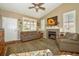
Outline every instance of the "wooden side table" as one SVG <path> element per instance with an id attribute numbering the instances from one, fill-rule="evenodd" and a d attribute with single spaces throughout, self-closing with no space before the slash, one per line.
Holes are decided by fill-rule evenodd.
<path id="1" fill-rule="evenodd" d="M 1 27 L 0 29 L 0 56 L 3 56 L 5 51 L 5 47 L 4 36 L 4 31 Z"/>

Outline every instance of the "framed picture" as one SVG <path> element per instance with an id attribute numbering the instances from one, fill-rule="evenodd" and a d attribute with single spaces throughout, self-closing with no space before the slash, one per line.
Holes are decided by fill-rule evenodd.
<path id="1" fill-rule="evenodd" d="M 57 17 L 57 16 L 49 18 L 47 20 L 47 25 L 50 26 L 54 26 L 58 24 Z"/>

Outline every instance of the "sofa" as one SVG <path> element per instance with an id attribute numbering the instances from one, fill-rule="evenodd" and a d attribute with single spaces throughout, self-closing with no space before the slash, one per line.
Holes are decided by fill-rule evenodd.
<path id="1" fill-rule="evenodd" d="M 77 33 L 67 33 L 63 34 L 61 37 L 60 35 L 58 39 L 56 39 L 58 46 L 61 52 L 62 51 L 69 51 L 67 52 L 71 51 L 69 52 L 75 52 L 79 53 L 79 34 Z"/>
<path id="2" fill-rule="evenodd" d="M 42 32 L 38 31 L 30 31 L 26 32 L 22 32 L 20 33 L 20 37 L 21 41 L 26 41 L 31 40 L 38 39 L 42 38 L 43 34 Z"/>

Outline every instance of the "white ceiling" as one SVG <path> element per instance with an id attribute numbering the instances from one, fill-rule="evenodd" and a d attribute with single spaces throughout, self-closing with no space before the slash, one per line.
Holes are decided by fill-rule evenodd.
<path id="1" fill-rule="evenodd" d="M 41 6 L 46 8 L 46 10 L 45 11 L 41 10 L 40 9 L 37 13 L 35 10 L 36 9 L 28 9 L 28 7 L 33 6 L 31 3 L 0 3 L 0 9 L 5 10 L 6 10 L 19 13 L 29 16 L 37 18 L 40 18 L 44 16 L 54 9 L 60 5 L 62 4 L 60 3 L 46 3 Z"/>

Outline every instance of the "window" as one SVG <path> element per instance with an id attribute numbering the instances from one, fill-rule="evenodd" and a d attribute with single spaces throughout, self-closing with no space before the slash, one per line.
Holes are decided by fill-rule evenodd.
<path id="1" fill-rule="evenodd" d="M 37 21 L 33 19 L 23 19 L 23 26 L 22 31 L 36 31 L 37 27 Z"/>
<path id="2" fill-rule="evenodd" d="M 75 16 L 76 16 L 75 12 L 76 14 L 75 10 L 73 11 L 71 11 L 63 14 L 63 24 L 64 32 L 70 32 L 75 33 L 76 31 L 76 21 Z"/>

